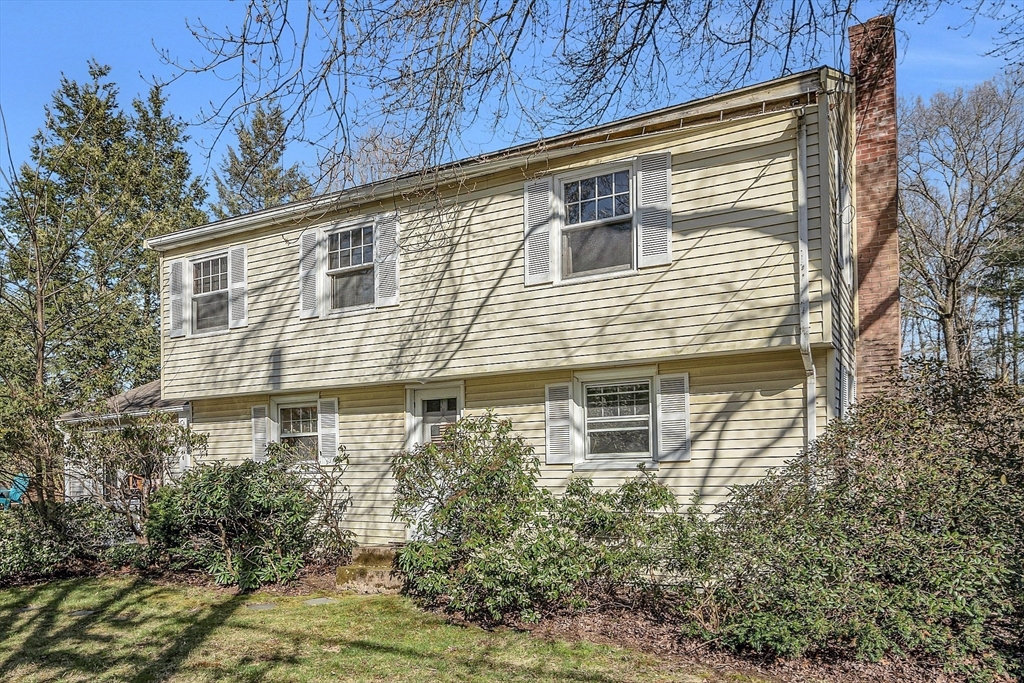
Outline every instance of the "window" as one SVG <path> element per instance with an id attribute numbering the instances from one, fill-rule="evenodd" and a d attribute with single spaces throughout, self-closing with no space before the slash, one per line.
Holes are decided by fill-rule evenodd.
<path id="1" fill-rule="evenodd" d="M 297 406 L 281 407 L 279 413 L 280 439 L 281 443 L 295 447 L 298 451 L 306 454 L 311 458 L 316 458 L 319 449 L 318 428 L 318 412 L 316 404 L 307 406 Z"/>
<path id="2" fill-rule="evenodd" d="M 228 259 L 225 255 L 192 262 L 192 310 L 193 332 L 200 332 L 229 329 L 229 292 Z"/>
<path id="3" fill-rule="evenodd" d="M 630 171 L 624 169 L 562 183 L 562 198 L 565 218 L 561 238 L 562 276 L 567 278 L 633 269 L 635 239 L 633 226 Z"/>
<path id="4" fill-rule="evenodd" d="M 337 310 L 374 305 L 375 300 L 374 283 L 374 230 L 372 224 L 337 231 L 328 235 L 328 274 L 331 310 Z"/>
<path id="5" fill-rule="evenodd" d="M 424 439 L 428 439 L 433 443 L 440 443 L 446 429 L 458 419 L 458 398 L 454 397 L 424 399 L 422 408 L 423 418 Z"/>
<path id="6" fill-rule="evenodd" d="M 664 462 L 684 462 L 690 460 L 689 405 L 689 381 L 687 373 L 661 374 L 656 366 L 634 367 L 630 368 L 580 371 L 575 373 L 572 381 L 545 385 L 545 462 L 549 465 L 570 465 L 580 470 L 633 469 L 639 464 L 655 467 Z"/>
<path id="7" fill-rule="evenodd" d="M 625 458 L 651 459 L 651 385 L 649 380 L 632 382 L 589 384 L 583 385 L 585 397 L 585 458 L 590 459 Z"/>

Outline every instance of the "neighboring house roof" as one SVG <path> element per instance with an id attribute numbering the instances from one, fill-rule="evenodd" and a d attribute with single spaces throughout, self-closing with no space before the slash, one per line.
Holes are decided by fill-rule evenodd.
<path id="1" fill-rule="evenodd" d="M 109 420 L 121 417 L 142 415 L 154 412 L 169 412 L 180 411 L 187 407 L 187 402 L 179 399 L 171 400 L 164 400 L 161 395 L 161 380 L 155 380 L 146 384 L 110 398 L 105 401 L 108 413 L 80 411 L 71 411 L 63 414 L 58 418 L 59 422 L 67 423 Z"/>
<path id="2" fill-rule="evenodd" d="M 161 252 L 255 229 L 322 217 L 337 211 L 341 203 L 358 203 L 387 197 L 422 185 L 424 177 L 430 176 L 439 180 L 465 179 L 540 161 L 539 170 L 543 170 L 544 163 L 623 138 L 656 134 L 682 127 L 686 123 L 706 123 L 764 113 L 769 102 L 791 107 L 798 104 L 800 98 L 820 91 L 828 74 L 843 75 L 829 67 L 820 67 L 799 73 L 580 130 L 402 175 L 219 221 L 150 238 L 145 241 L 145 247 Z"/>

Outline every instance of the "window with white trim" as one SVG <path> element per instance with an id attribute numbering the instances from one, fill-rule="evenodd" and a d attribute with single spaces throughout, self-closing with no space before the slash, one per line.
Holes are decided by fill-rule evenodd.
<path id="1" fill-rule="evenodd" d="M 318 410 L 316 404 L 311 405 L 291 406 L 283 406 L 279 408 L 279 418 L 280 442 L 295 448 L 300 452 L 307 454 L 311 459 L 316 457 L 319 450 L 319 439 Z"/>
<path id="2" fill-rule="evenodd" d="M 299 318 L 314 319 L 351 311 L 361 311 L 399 305 L 400 263 L 399 235 L 400 223 L 398 212 L 393 212 L 361 217 L 324 226 L 312 226 L 299 235 Z"/>
<path id="3" fill-rule="evenodd" d="M 228 259 L 227 254 L 192 262 L 191 313 L 193 332 L 204 332 L 229 329 L 229 294 Z"/>
<path id="4" fill-rule="evenodd" d="M 625 369 L 582 371 L 575 373 L 572 382 L 550 384 L 545 386 L 545 462 L 550 465 L 570 465 L 583 469 L 633 469 L 639 464 L 654 466 L 662 462 L 680 462 L 690 460 L 689 407 L 689 374 L 659 374 L 654 366 Z"/>
<path id="5" fill-rule="evenodd" d="M 329 286 L 331 310 L 340 310 L 374 305 L 375 299 L 374 282 L 374 226 L 370 224 L 335 231 L 327 235 L 328 255 L 328 266 L 327 273 Z"/>
<path id="6" fill-rule="evenodd" d="M 554 176 L 541 177 L 527 181 L 524 186 L 524 280 L 526 286 L 573 281 L 581 278 L 632 272 L 649 267 L 672 264 L 672 156 L 666 151 Z"/>
<path id="7" fill-rule="evenodd" d="M 632 213 L 631 173 L 629 167 L 582 178 L 577 178 L 561 183 L 561 196 L 564 212 L 564 221 L 560 236 L 561 268 L 562 277 L 567 278 L 628 270 L 633 269 L 635 240 Z"/>
<path id="8" fill-rule="evenodd" d="M 585 459 L 633 458 L 646 460 L 651 459 L 652 433 L 651 406 L 651 383 L 647 380 L 606 383 L 583 383 L 584 397 Z"/>

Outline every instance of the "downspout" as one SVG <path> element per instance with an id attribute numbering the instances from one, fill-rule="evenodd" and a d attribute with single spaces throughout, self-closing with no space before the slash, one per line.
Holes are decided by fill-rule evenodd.
<path id="1" fill-rule="evenodd" d="M 808 226 L 807 163 L 806 123 L 804 110 L 800 110 L 798 117 L 797 146 L 798 251 L 799 295 L 799 345 L 806 375 L 805 396 L 805 447 L 809 447 L 816 438 L 816 372 L 813 360 L 810 341 L 809 294 L 809 249 Z"/>

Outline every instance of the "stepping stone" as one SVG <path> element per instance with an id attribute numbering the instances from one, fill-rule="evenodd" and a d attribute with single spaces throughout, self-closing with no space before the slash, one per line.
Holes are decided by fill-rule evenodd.
<path id="1" fill-rule="evenodd" d="M 275 605 L 271 603 L 256 603 L 252 604 L 247 604 L 246 609 L 258 611 L 262 611 L 274 609 Z"/>
<path id="2" fill-rule="evenodd" d="M 78 611 L 70 612 L 70 616 L 78 617 L 91 615 L 95 613 L 95 610 L 76 610 Z"/>
<path id="3" fill-rule="evenodd" d="M 304 604 L 309 605 L 323 605 L 333 603 L 337 600 L 330 598 L 322 597 L 318 598 L 311 599 L 304 601 Z"/>
<path id="4" fill-rule="evenodd" d="M 35 611 L 43 609 L 43 607 L 38 605 L 31 605 L 31 604 L 24 607 L 16 609 L 16 612 L 22 613 L 26 612 Z"/>

